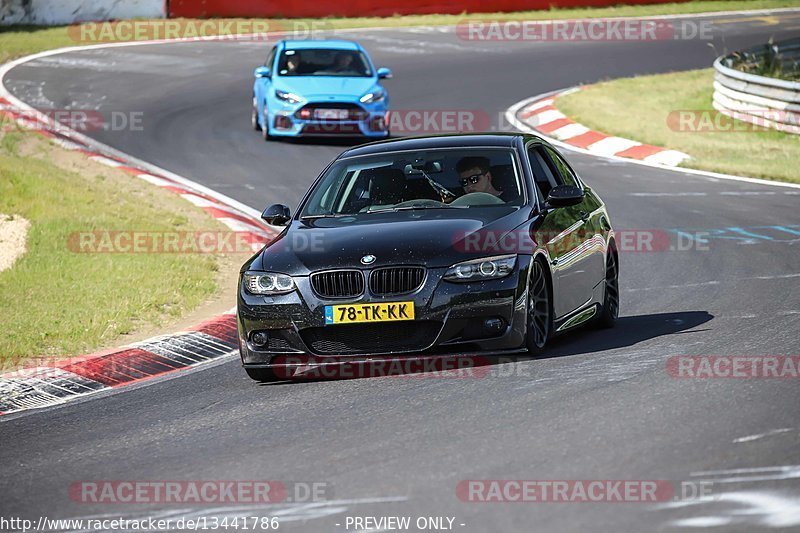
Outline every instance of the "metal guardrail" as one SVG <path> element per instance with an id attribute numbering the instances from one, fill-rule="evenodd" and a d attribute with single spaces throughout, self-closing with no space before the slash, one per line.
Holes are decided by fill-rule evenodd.
<path id="1" fill-rule="evenodd" d="M 779 69 L 784 72 L 800 72 L 800 38 L 778 43 L 772 43 L 740 51 L 717 58 L 714 63 L 715 74 L 713 104 L 714 108 L 724 114 L 736 119 L 794 134 L 800 134 L 800 81 L 790 81 L 753 73 L 766 70 Z"/>

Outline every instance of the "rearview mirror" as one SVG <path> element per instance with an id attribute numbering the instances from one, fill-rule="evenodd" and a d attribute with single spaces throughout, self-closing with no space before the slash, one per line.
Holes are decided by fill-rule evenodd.
<path id="1" fill-rule="evenodd" d="M 271 225 L 278 226 L 285 226 L 291 219 L 291 213 L 289 207 L 282 204 L 273 204 L 265 209 L 262 214 L 261 217 L 264 221 Z"/>
<path id="2" fill-rule="evenodd" d="M 424 172 L 429 174 L 442 172 L 442 164 L 438 161 L 428 161 L 418 160 L 414 163 L 405 165 L 404 172 L 407 175 L 416 175 L 421 174 Z"/>
<path id="3" fill-rule="evenodd" d="M 584 197 L 584 192 L 582 188 L 571 185 L 558 185 L 550 190 L 547 199 L 547 204 L 551 207 L 555 208 L 573 206 L 582 202 Z"/>
<path id="4" fill-rule="evenodd" d="M 379 79 L 390 79 L 393 77 L 392 73 L 390 69 L 385 67 L 382 67 L 377 70 L 377 75 Z"/>
<path id="5" fill-rule="evenodd" d="M 254 71 L 254 76 L 257 78 L 270 78 L 271 76 L 271 71 L 269 67 L 263 66 L 258 66 Z"/>

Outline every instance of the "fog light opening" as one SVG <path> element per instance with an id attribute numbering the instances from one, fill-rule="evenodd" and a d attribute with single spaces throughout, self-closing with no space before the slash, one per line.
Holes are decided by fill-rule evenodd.
<path id="1" fill-rule="evenodd" d="M 250 337 L 253 344 L 257 346 L 262 347 L 268 344 L 269 340 L 269 336 L 267 332 L 263 331 L 257 331 L 252 333 Z"/>
<path id="2" fill-rule="evenodd" d="M 292 120 L 288 116 L 280 115 L 275 118 L 275 128 L 280 129 L 290 129 L 293 124 Z"/>
<path id="3" fill-rule="evenodd" d="M 484 320 L 483 327 L 484 331 L 489 335 L 495 335 L 499 334 L 504 331 L 506 325 L 504 319 L 497 317 L 495 318 L 489 318 Z"/>

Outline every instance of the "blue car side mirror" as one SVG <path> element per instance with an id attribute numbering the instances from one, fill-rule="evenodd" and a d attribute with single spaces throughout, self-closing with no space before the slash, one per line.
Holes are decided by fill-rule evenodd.
<path id="1" fill-rule="evenodd" d="M 385 67 L 382 67 L 377 70 L 377 74 L 379 79 L 390 79 L 393 77 L 392 73 L 390 69 Z"/>
<path id="2" fill-rule="evenodd" d="M 258 66 L 254 71 L 254 76 L 257 78 L 270 78 L 271 76 L 271 71 L 269 67 L 263 66 Z"/>

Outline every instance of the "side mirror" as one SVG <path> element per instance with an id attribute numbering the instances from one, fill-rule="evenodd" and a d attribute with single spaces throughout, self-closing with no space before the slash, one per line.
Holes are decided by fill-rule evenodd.
<path id="1" fill-rule="evenodd" d="M 262 214 L 261 217 L 264 221 L 271 225 L 278 226 L 285 226 L 291 219 L 291 213 L 289 207 L 282 204 L 273 204 L 265 209 Z"/>
<path id="2" fill-rule="evenodd" d="M 548 205 L 555 208 L 573 206 L 582 202 L 584 198 L 584 192 L 582 188 L 570 185 L 558 185 L 550 190 L 547 200 Z"/>
<path id="3" fill-rule="evenodd" d="M 390 69 L 385 67 L 382 67 L 377 69 L 377 75 L 379 79 L 390 79 L 393 77 L 392 73 Z"/>
<path id="4" fill-rule="evenodd" d="M 269 67 L 263 66 L 258 66 L 254 71 L 254 76 L 257 78 L 270 78 L 271 76 L 271 71 Z"/>

